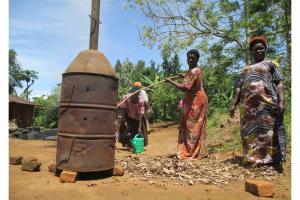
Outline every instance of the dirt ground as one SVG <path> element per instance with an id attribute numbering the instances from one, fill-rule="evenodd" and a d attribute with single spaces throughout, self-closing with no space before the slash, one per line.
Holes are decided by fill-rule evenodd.
<path id="1" fill-rule="evenodd" d="M 37 157 L 42 163 L 40 172 L 30 172 L 22 171 L 20 165 L 9 165 L 9 199 L 14 200 L 28 200 L 39 199 L 44 200 L 53 199 L 58 200 L 62 199 L 64 200 L 101 199 L 106 200 L 125 199 L 153 200 L 157 199 L 184 200 L 202 199 L 207 200 L 231 200 L 240 199 L 245 200 L 262 199 L 269 199 L 271 198 L 258 197 L 244 191 L 244 187 L 245 181 L 237 181 L 229 183 L 226 187 L 220 187 L 215 185 L 195 184 L 191 185 L 185 184 L 181 185 L 171 181 L 166 182 L 158 179 L 154 185 L 140 179 L 133 179 L 125 171 L 125 175 L 120 177 L 109 177 L 92 180 L 79 180 L 75 183 L 60 183 L 59 178 L 50 173 L 47 168 L 48 164 L 55 162 L 56 146 L 56 141 L 21 140 L 9 138 L 9 156 Z M 143 156 L 148 155 L 153 157 L 158 156 L 168 155 L 176 153 L 176 147 L 178 131 L 175 127 L 167 128 L 155 128 L 153 133 L 149 135 L 149 144 L 143 154 L 136 156 Z M 275 187 L 275 195 L 272 199 L 291 199 L 291 175 L 290 158 L 285 165 L 285 173 L 277 180 L 272 180 Z M 123 149 L 117 142 L 116 159 L 128 156 L 132 153 Z"/>

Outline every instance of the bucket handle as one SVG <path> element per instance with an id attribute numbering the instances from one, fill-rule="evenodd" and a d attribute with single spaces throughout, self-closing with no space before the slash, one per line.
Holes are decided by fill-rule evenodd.
<path id="1" fill-rule="evenodd" d="M 133 137 L 136 138 L 140 135 L 144 135 L 142 134 L 137 134 Z M 144 136 L 143 137 L 144 139 Z"/>

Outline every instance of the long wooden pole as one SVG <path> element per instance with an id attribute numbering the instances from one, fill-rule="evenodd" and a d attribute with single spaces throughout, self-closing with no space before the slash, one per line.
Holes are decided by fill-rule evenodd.
<path id="1" fill-rule="evenodd" d="M 91 12 L 90 19 L 91 17 L 90 32 L 90 38 L 89 49 L 99 50 L 98 49 L 98 40 L 99 30 L 100 18 L 99 20 L 100 12 L 100 0 L 92 0 Z"/>
<path id="2" fill-rule="evenodd" d="M 139 91 L 149 89 L 149 88 L 157 85 L 162 83 L 166 81 L 167 80 L 163 80 L 159 82 L 145 87 L 143 87 L 139 89 L 132 93 L 128 94 L 129 95 L 118 104 L 117 103 L 117 107 L 119 107 L 121 105 L 129 98 L 133 95 L 139 92 Z M 170 79 L 175 78 L 179 78 L 182 76 L 180 75 L 175 75 L 177 76 L 167 77 Z"/>

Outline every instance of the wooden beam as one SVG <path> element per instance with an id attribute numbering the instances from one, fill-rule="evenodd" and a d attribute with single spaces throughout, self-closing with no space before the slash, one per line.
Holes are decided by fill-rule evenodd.
<path id="1" fill-rule="evenodd" d="M 99 31 L 100 17 L 99 19 L 100 13 L 100 0 L 92 0 L 91 13 L 90 18 L 91 16 L 90 33 L 90 38 L 89 49 L 99 50 L 98 49 L 98 39 Z"/>

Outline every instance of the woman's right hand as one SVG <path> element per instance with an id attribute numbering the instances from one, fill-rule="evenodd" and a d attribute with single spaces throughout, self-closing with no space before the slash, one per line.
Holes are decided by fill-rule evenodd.
<path id="1" fill-rule="evenodd" d="M 138 130 L 138 134 L 143 134 L 142 129 L 143 128 L 139 128 Z"/>
<path id="2" fill-rule="evenodd" d="M 283 101 L 280 101 L 279 104 L 279 110 L 280 114 L 283 114 L 285 110 L 285 106 Z"/>
<path id="3" fill-rule="evenodd" d="M 235 112 L 236 106 L 232 105 L 230 109 L 230 113 L 229 113 L 231 118 L 233 118 L 235 116 Z"/>

